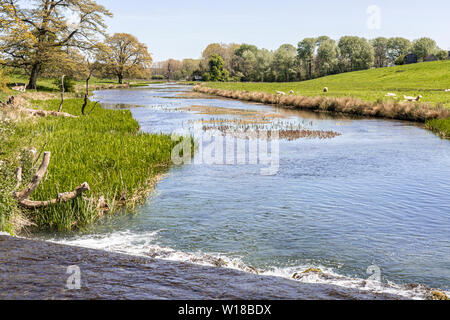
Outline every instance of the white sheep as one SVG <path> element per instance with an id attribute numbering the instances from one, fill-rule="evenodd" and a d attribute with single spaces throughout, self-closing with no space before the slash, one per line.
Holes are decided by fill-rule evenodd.
<path id="1" fill-rule="evenodd" d="M 394 93 L 388 93 L 387 92 L 386 97 L 395 97 L 398 96 Z"/>
<path id="2" fill-rule="evenodd" d="M 445 89 L 445 92 L 450 92 L 450 89 Z"/>
<path id="3" fill-rule="evenodd" d="M 323 90 L 324 93 L 327 93 L 329 91 L 328 87 L 325 87 Z"/>
<path id="4" fill-rule="evenodd" d="M 416 101 L 420 101 L 423 96 L 422 95 L 416 96 L 418 97 L 413 97 L 404 95 L 405 102 L 406 101 L 410 101 L 408 102 Z"/>
<path id="5" fill-rule="evenodd" d="M 292 90 L 288 93 L 292 94 L 296 93 Z"/>
<path id="6" fill-rule="evenodd" d="M 281 91 L 276 91 L 277 95 L 282 95 L 282 96 L 286 95 L 286 93 Z"/>

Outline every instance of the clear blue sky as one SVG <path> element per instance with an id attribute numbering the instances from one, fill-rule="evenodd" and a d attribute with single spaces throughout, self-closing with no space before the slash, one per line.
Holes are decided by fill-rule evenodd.
<path id="1" fill-rule="evenodd" d="M 132 33 L 148 46 L 155 62 L 167 59 L 198 58 L 205 47 L 210 43 L 216 42 L 231 43 L 249 43 L 269 49 L 275 49 L 285 43 L 297 44 L 301 39 L 312 36 L 327 35 L 336 39 L 344 35 L 352 35 L 363 36 L 367 38 L 401 36 L 410 39 L 414 39 L 425 36 L 435 39 L 441 48 L 450 50 L 450 0 L 444 0 L 373 0 L 369 1 L 363 0 L 270 0 L 197 0 L 191 1 L 169 0 L 97 0 L 113 12 L 115 18 L 109 19 L 109 33 L 120 32 Z M 375 4 L 380 10 L 379 28 L 369 28 L 367 24 L 369 16 L 366 9 Z"/>

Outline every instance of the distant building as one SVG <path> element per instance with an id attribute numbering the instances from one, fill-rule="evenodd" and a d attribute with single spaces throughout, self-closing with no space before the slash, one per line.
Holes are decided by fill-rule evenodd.
<path id="1" fill-rule="evenodd" d="M 417 63 L 418 61 L 418 56 L 415 54 L 409 54 L 405 56 L 405 64 L 410 64 Z"/>
<path id="2" fill-rule="evenodd" d="M 436 56 L 433 54 L 426 56 L 423 61 L 426 62 L 436 61 L 438 60 Z"/>

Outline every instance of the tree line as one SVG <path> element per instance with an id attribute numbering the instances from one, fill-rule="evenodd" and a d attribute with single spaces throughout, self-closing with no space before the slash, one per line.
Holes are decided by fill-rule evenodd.
<path id="1" fill-rule="evenodd" d="M 327 36 L 323 36 L 316 38 L 306 38 L 300 41 L 296 47 L 290 44 L 284 44 L 274 51 L 259 48 L 249 44 L 225 44 L 215 43 L 208 45 L 202 54 L 202 58 L 197 60 L 187 59 L 180 61 L 172 59 L 153 65 L 153 73 L 167 79 L 175 80 L 188 79 L 202 79 L 208 81 L 241 81 L 264 82 L 280 82 L 299 81 L 339 73 L 404 64 L 406 55 L 410 53 L 415 54 L 420 62 L 433 53 L 440 61 L 448 58 L 448 52 L 440 49 L 435 41 L 429 38 L 422 38 L 412 41 L 401 37 L 387 38 L 381 37 L 370 40 L 354 36 L 345 36 L 336 41 Z"/>
<path id="2" fill-rule="evenodd" d="M 103 6 L 92 0 L 38 0 L 24 6 L 22 0 L 0 0 L 0 64 L 5 67 L 21 70 L 29 76 L 28 89 L 37 89 L 37 77 L 59 77 L 63 75 L 67 78 L 89 78 L 93 75 L 104 78 L 110 78 L 114 77 L 122 84 L 124 77 L 142 78 L 146 79 L 150 77 L 150 68 L 152 61 L 147 46 L 139 42 L 137 38 L 132 35 L 124 33 L 118 33 L 111 36 L 106 33 L 105 18 L 112 17 L 112 13 Z"/>

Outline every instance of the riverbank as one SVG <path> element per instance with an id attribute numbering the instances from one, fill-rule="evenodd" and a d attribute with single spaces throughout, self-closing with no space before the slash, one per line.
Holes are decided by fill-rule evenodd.
<path id="1" fill-rule="evenodd" d="M 275 300 L 279 299 L 298 300 L 353 300 L 401 300 L 402 298 L 394 295 L 373 293 L 366 291 L 321 284 L 308 284 L 276 277 L 255 275 L 230 269 L 200 266 L 191 264 L 138 257 L 68 246 L 45 242 L 16 238 L 0 235 L 0 299 L 95 299 L 99 300 L 158 299 L 187 299 L 191 300 L 210 299 L 228 300 L 237 299 Z M 78 290 L 67 290 L 67 281 L 73 272 L 68 274 L 67 271 L 70 266 L 79 266 L 82 287 Z"/>
<path id="2" fill-rule="evenodd" d="M 124 206 L 132 210 L 136 204 L 145 200 L 160 177 L 169 170 L 171 163 L 171 151 L 177 142 L 168 135 L 142 133 L 138 124 L 129 110 L 106 110 L 90 101 L 86 107 L 87 116 L 83 116 L 81 110 L 83 99 L 68 99 L 64 101 L 63 110 L 67 116 L 35 116 L 23 112 L 20 108 L 50 111 L 58 111 L 60 100 L 51 99 L 52 94 L 45 94 L 50 100 L 34 100 L 33 97 L 40 98 L 40 94 L 36 93 L 25 99 L 20 95 L 12 105 L 3 104 L 0 110 L 0 140 L 1 144 L 0 171 L 3 181 L 0 191 L 0 230 L 15 234 L 28 230 L 45 230 L 66 231 L 83 230 L 96 222 L 105 214 L 112 214 Z M 30 201 L 48 201 L 58 195 L 58 199 L 82 183 L 86 183 L 90 186 L 82 196 L 68 202 L 58 201 L 52 205 L 35 209 L 25 208 L 14 199 L 13 192 L 21 190 L 31 182 L 41 163 L 44 151 L 51 153 L 51 159 L 42 182 L 31 195 Z M 22 182 L 18 184 L 17 168 L 20 168 Z"/>
<path id="3" fill-rule="evenodd" d="M 423 123 L 435 119 L 444 119 L 450 117 L 450 109 L 442 106 L 434 106 L 427 104 L 407 102 L 389 101 L 370 102 L 351 97 L 301 96 L 293 94 L 288 95 L 282 94 L 273 94 L 255 91 L 227 90 L 209 87 L 209 83 L 205 85 L 198 85 L 194 87 L 194 91 L 210 95 L 214 95 L 222 97 L 240 100 L 281 106 L 289 108 L 301 109 L 316 112 L 322 112 L 339 113 L 352 115 L 411 121 Z M 215 86 L 222 87 L 219 84 Z"/>

